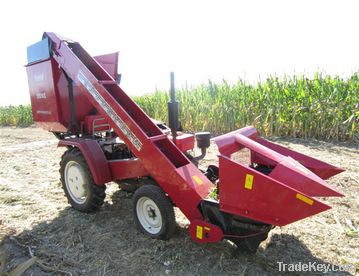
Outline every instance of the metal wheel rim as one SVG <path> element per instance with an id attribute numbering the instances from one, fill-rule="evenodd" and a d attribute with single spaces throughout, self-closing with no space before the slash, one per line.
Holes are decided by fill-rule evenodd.
<path id="1" fill-rule="evenodd" d="M 136 208 L 137 216 L 139 221 L 142 226 L 148 233 L 153 234 L 157 234 L 161 231 L 162 227 L 162 218 L 161 213 L 158 207 L 155 202 L 151 199 L 147 197 L 142 197 L 137 201 Z"/>
<path id="2" fill-rule="evenodd" d="M 72 200 L 78 204 L 82 204 L 86 201 L 88 194 L 88 184 L 86 176 L 84 171 L 80 164 L 74 161 L 70 161 L 66 164 L 64 172 L 64 178 L 67 190 Z"/>

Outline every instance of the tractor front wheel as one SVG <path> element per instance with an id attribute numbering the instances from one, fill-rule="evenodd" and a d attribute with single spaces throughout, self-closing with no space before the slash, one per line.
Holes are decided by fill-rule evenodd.
<path id="1" fill-rule="evenodd" d="M 96 185 L 86 161 L 83 156 L 80 150 L 76 148 L 70 148 L 63 155 L 60 164 L 60 171 L 61 181 L 66 197 L 73 208 L 82 212 L 90 212 L 95 211 L 101 207 L 104 202 L 106 186 L 105 185 L 101 186 Z"/>
<path id="2" fill-rule="evenodd" d="M 153 238 L 167 240 L 174 234 L 176 225 L 174 212 L 172 203 L 160 187 L 153 185 L 144 185 L 137 189 L 133 197 L 135 220 L 137 225 L 142 232 Z"/>

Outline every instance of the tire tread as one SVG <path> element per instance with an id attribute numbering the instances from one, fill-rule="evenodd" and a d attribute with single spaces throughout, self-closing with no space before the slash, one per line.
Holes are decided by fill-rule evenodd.
<path id="1" fill-rule="evenodd" d="M 150 237 L 165 240 L 167 240 L 172 237 L 176 229 L 176 224 L 174 211 L 173 206 L 170 200 L 159 186 L 148 184 L 150 185 L 144 185 L 137 189 L 135 193 L 133 198 L 134 206 L 134 212 L 136 224 L 141 231 Z M 140 198 L 145 196 L 151 198 L 156 203 L 159 208 L 161 212 L 163 223 L 163 229 L 157 234 L 151 234 L 146 231 L 142 226 L 138 219 L 137 215 L 136 206 L 137 202 Z"/>
<path id="2" fill-rule="evenodd" d="M 72 147 L 65 151 L 61 158 L 60 165 L 60 180 L 66 196 L 68 201 L 74 209 L 83 212 L 87 212 L 87 213 L 96 211 L 103 205 L 106 195 L 105 191 L 107 190 L 105 185 L 100 186 L 95 184 L 90 170 L 84 157 L 79 149 L 75 147 Z M 71 197 L 67 191 L 64 176 L 64 171 L 66 163 L 71 160 L 76 161 L 81 165 L 85 172 L 88 178 L 89 184 L 90 198 L 83 204 L 79 204 L 73 201 Z"/>

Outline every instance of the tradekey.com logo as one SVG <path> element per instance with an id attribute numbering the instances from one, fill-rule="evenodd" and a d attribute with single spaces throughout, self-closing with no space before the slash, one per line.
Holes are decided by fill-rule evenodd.
<path id="1" fill-rule="evenodd" d="M 281 272 L 316 272 L 325 273 L 323 274 L 330 272 L 348 272 L 354 274 L 355 274 L 356 270 L 357 269 L 355 264 L 347 264 L 343 265 L 327 264 L 314 262 L 304 263 L 300 262 L 296 263 L 291 263 L 277 262 L 278 266 L 278 270 Z"/>

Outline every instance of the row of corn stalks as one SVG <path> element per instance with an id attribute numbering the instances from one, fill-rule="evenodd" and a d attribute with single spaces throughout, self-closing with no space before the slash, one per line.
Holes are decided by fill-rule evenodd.
<path id="1" fill-rule="evenodd" d="M 359 141 L 359 72 L 346 79 L 335 76 L 325 76 L 317 72 L 313 78 L 300 77 L 296 76 L 290 77 L 286 76 L 282 78 L 272 77 L 255 85 L 247 83 L 241 80 L 234 84 L 230 84 L 224 80 L 220 83 L 211 82 L 192 88 L 177 89 L 177 98 L 180 102 L 181 125 L 187 131 L 210 131 L 214 134 L 225 133 L 247 125 L 253 125 L 265 136 L 276 136 L 314 138 L 325 140 Z M 135 101 L 153 118 L 167 122 L 167 104 L 169 96 L 167 91 L 156 91 L 156 93 L 135 97 Z M 32 123 L 31 106 L 16 106 L 0 107 L 0 125 L 27 126 Z"/>
<path id="2" fill-rule="evenodd" d="M 211 82 L 194 88 L 177 90 L 177 97 L 181 104 L 180 108 L 181 122 L 184 129 L 190 131 L 197 131 L 208 130 L 215 134 L 225 133 L 247 125 L 253 125 L 265 136 L 276 136 L 314 138 L 325 140 L 359 141 L 359 72 L 346 79 L 335 76 L 325 76 L 317 72 L 313 78 L 309 79 L 303 76 L 285 77 L 281 78 L 271 77 L 264 81 L 254 85 L 249 84 L 241 80 L 234 84 L 230 84 L 225 81 L 218 83 Z M 152 117 L 167 122 L 167 103 L 169 99 L 168 92 L 158 90 L 156 93 L 139 97 L 134 100 Z"/>
<path id="3" fill-rule="evenodd" d="M 17 106 L 11 106 L 1 107 L 0 105 L 0 125 L 3 126 L 28 126 L 32 124 L 33 122 L 32 116 L 31 107 L 30 105 L 21 105 Z"/>

